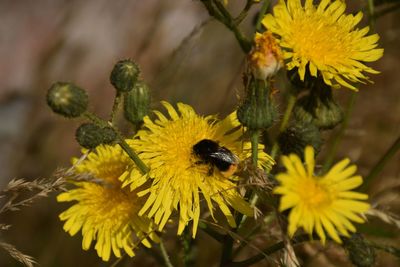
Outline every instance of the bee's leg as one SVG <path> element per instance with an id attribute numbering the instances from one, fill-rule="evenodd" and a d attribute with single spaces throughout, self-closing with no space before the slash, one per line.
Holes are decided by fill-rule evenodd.
<path id="1" fill-rule="evenodd" d="M 208 164 L 204 161 L 203 161 L 199 160 L 201 161 L 196 161 L 194 164 L 198 165 L 203 164 Z"/>

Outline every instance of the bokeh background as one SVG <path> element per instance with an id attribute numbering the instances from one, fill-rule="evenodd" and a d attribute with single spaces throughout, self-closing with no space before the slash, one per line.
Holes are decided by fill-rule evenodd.
<path id="1" fill-rule="evenodd" d="M 0 0 L 0 188 L 4 187 L 12 178 L 23 178 L 27 180 L 48 177 L 59 167 L 69 167 L 71 157 L 79 154 L 79 148 L 74 139 L 74 132 L 80 122 L 61 118 L 51 113 L 45 102 L 46 91 L 54 81 L 70 81 L 87 90 L 90 97 L 90 109 L 106 118 L 110 112 L 115 92 L 109 82 L 109 74 L 114 64 L 120 59 L 131 58 L 140 63 L 143 78 L 148 82 L 152 90 L 152 108 L 158 108 L 160 99 L 175 103 L 181 101 L 189 104 L 202 114 L 218 113 L 224 116 L 235 108 L 242 93 L 241 74 L 244 64 L 244 56 L 231 33 L 221 24 L 210 19 L 200 1 L 186 0 L 155 1 L 121 0 L 117 1 L 97 0 L 48 0 L 24 1 Z M 373 84 L 362 85 L 356 101 L 354 111 L 337 154 L 337 159 L 347 156 L 358 165 L 360 174 L 365 175 L 400 134 L 400 9 L 382 16 L 376 20 L 375 29 L 381 37 L 380 44 L 385 50 L 384 57 L 372 65 L 381 74 L 372 76 Z M 23 252 L 36 258 L 41 266 L 110 266 L 112 263 L 102 263 L 93 251 L 85 252 L 81 249 L 81 236 L 70 237 L 62 229 L 62 225 L 57 215 L 69 205 L 58 205 L 53 194 L 20 211 L 1 214 L 0 222 L 13 225 L 10 230 L 0 232 L 0 239 L 14 245 Z M 400 214 L 400 153 L 398 153 L 374 182 L 370 192 L 372 200 L 385 210 Z M 350 266 L 344 259 L 344 252 L 322 248 L 304 247 L 301 253 L 307 259 L 307 266 Z M 213 265 L 220 256 L 220 247 L 212 239 L 200 233 L 197 242 L 198 266 Z M 373 227 L 363 229 L 371 239 L 388 244 L 400 246 L 398 229 L 379 221 L 372 221 Z M 155 262 L 144 251 L 138 251 L 137 257 L 122 262 L 120 266 L 155 266 Z M 378 266 L 400 266 L 399 260 L 388 254 L 378 253 Z M 4 251 L 0 251 L 0 266 L 21 266 Z M 340 103 L 346 105 L 351 94 L 350 90 L 342 89 L 334 93 Z M 354 11 L 366 7 L 366 1 L 349 1 L 348 11 Z M 244 1 L 230 0 L 229 9 L 236 14 L 243 5 Z M 173 238 L 174 230 L 166 246 L 173 251 L 178 251 L 179 239 Z M 242 26 L 249 34 L 252 30 L 252 20 L 257 8 L 252 13 Z M 328 143 L 337 130 L 323 136 Z M 247 249 L 241 257 L 245 258 L 255 252 Z M 387 8 L 390 4 L 382 4 L 377 10 Z M 257 266 L 267 266 L 268 262 L 264 261 Z M 283 97 L 277 93 L 277 102 Z"/>

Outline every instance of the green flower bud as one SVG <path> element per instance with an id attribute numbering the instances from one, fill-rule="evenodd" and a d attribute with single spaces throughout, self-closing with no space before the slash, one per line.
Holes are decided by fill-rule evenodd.
<path id="1" fill-rule="evenodd" d="M 85 91 L 71 83 L 59 82 L 55 82 L 47 92 L 47 103 L 50 108 L 56 113 L 69 118 L 79 117 L 83 112 L 85 112 L 88 106 L 88 97 Z"/>
<path id="2" fill-rule="evenodd" d="M 122 60 L 118 62 L 117 63 L 114 67 L 111 73 L 110 80 L 111 84 L 114 86 L 117 91 L 122 92 L 127 92 L 133 89 L 138 79 L 140 72 L 138 65 L 134 62 L 128 59 L 126 60 Z"/>
<path id="3" fill-rule="evenodd" d="M 114 142 L 117 138 L 117 134 L 113 128 L 110 127 L 106 127 L 101 129 L 102 137 L 102 144 L 110 144 Z"/>
<path id="4" fill-rule="evenodd" d="M 280 149 L 283 155 L 287 155 L 291 153 L 295 153 L 301 157 L 303 157 L 305 147 L 309 145 L 313 147 L 315 151 L 319 151 L 321 147 L 322 143 L 320 132 L 318 128 L 312 124 L 308 124 L 298 123 L 289 127 L 283 132 L 278 136 L 278 141 Z"/>
<path id="5" fill-rule="evenodd" d="M 96 147 L 101 144 L 109 144 L 113 142 L 117 137 L 116 132 L 110 127 L 101 128 L 101 127 L 95 124 L 91 123 L 84 123 L 77 129 L 76 134 L 76 139 L 79 144 L 83 147 L 88 149 L 92 149 Z"/>
<path id="6" fill-rule="evenodd" d="M 270 97 L 270 91 L 267 83 L 263 81 L 258 81 L 252 80 L 249 85 L 247 89 L 246 94 L 244 101 L 237 111 L 237 115 L 239 120 L 241 124 L 247 127 L 251 130 L 267 129 L 271 126 L 276 116 L 276 112 L 275 108 L 272 103 Z"/>
<path id="7" fill-rule="evenodd" d="M 344 240 L 343 246 L 346 250 L 348 252 L 348 256 L 350 260 L 355 266 L 360 267 L 367 267 L 374 266 L 376 256 L 375 251 L 365 240 L 361 234 L 356 233 L 349 238 L 345 238 Z"/>
<path id="8" fill-rule="evenodd" d="M 310 123 L 314 124 L 321 129 L 331 129 L 340 123 L 343 119 L 343 114 L 342 110 L 338 104 L 336 104 L 333 98 L 331 88 L 327 86 L 319 87 L 314 87 L 308 95 L 304 96 L 298 100 L 294 108 L 293 113 L 296 120 L 303 123 Z"/>
<path id="9" fill-rule="evenodd" d="M 98 126 L 92 123 L 85 123 L 80 126 L 76 131 L 76 139 L 79 144 L 83 147 L 88 149 L 92 149 L 96 147 L 102 143 L 103 137 L 102 139 L 101 127 Z"/>
<path id="10" fill-rule="evenodd" d="M 147 85 L 142 81 L 138 81 L 133 89 L 125 95 L 124 100 L 124 117 L 130 122 L 135 125 L 139 124 L 143 122 L 143 118 L 149 113 L 150 101 L 150 91 Z"/>

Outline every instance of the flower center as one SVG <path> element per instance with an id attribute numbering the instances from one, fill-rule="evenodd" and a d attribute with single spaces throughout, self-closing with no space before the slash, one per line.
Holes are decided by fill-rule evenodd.
<path id="1" fill-rule="evenodd" d="M 295 19 L 292 26 L 290 40 L 286 40 L 290 42 L 294 52 L 300 56 L 317 63 L 328 65 L 334 65 L 341 62 L 341 59 L 349 57 L 350 48 L 349 43 L 350 34 L 338 24 L 334 21 L 330 21 L 326 16 L 315 14 L 304 15 L 301 19 Z"/>
<path id="2" fill-rule="evenodd" d="M 331 204 L 333 199 L 331 194 L 327 187 L 319 181 L 312 177 L 308 177 L 304 182 L 299 189 L 299 195 L 303 202 L 310 208 L 316 208 L 325 207 Z"/>

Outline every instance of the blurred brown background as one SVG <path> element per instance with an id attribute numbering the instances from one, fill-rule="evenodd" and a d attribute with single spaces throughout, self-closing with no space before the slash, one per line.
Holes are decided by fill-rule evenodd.
<path id="1" fill-rule="evenodd" d="M 192 105 L 202 114 L 217 113 L 224 115 L 233 110 L 238 102 L 237 96 L 242 91 L 241 74 L 244 56 L 231 33 L 223 25 L 210 20 L 200 1 L 180 0 L 161 1 L 149 0 L 145 1 L 65 0 L 10 1 L 2 0 L 0 4 L 0 189 L 12 178 L 24 178 L 28 180 L 50 176 L 57 167 L 68 167 L 70 158 L 80 152 L 74 140 L 74 131 L 80 122 L 64 119 L 52 114 L 45 103 L 46 90 L 56 81 L 72 81 L 89 92 L 91 110 L 104 117 L 108 116 L 115 91 L 109 83 L 109 73 L 117 60 L 131 57 L 140 64 L 144 78 L 151 85 L 153 97 L 153 107 L 158 109 L 160 100 L 167 100 L 174 103 L 181 101 Z M 376 82 L 361 87 L 350 123 L 339 149 L 338 159 L 348 155 L 359 167 L 359 172 L 365 175 L 400 134 L 400 12 L 396 11 L 379 18 L 376 23 L 376 30 L 381 36 L 380 44 L 385 50 L 384 57 L 372 65 L 382 73 L 371 78 Z M 80 234 L 72 238 L 63 231 L 57 215 L 67 206 L 57 204 L 53 195 L 48 198 L 35 202 L 33 206 L 1 216 L 0 223 L 13 224 L 10 230 L 1 232 L 0 239 L 13 244 L 22 251 L 36 258 L 41 266 L 110 266 L 112 263 L 102 263 L 92 250 L 88 252 L 82 251 Z M 398 153 L 385 168 L 370 192 L 374 201 L 391 212 L 400 214 L 400 153 Z M 213 263 L 212 259 L 219 259 L 219 245 L 200 233 L 198 242 L 199 266 Z M 385 234 L 369 233 L 376 240 L 399 246 L 399 230 L 377 220 L 376 228 Z M 156 263 L 146 254 L 140 251 L 135 259 L 125 261 L 119 266 L 151 266 Z M 399 262 L 387 254 L 378 253 L 379 266 L 400 266 Z M 0 266 L 21 266 L 4 252 L 0 250 Z M 351 93 L 345 88 L 336 93 L 340 103 L 345 105 Z M 235 14 L 242 6 L 245 1 L 231 0 L 230 8 Z M 365 6 L 366 1 L 350 2 L 349 11 Z M 244 28 L 251 33 L 252 13 L 245 23 Z M 345 266 L 343 262 L 337 265 L 332 258 L 332 266 Z M 176 248 L 175 240 L 167 244 Z M 308 266 L 319 266 L 311 262 Z M 265 266 L 265 261 L 258 266 Z"/>

